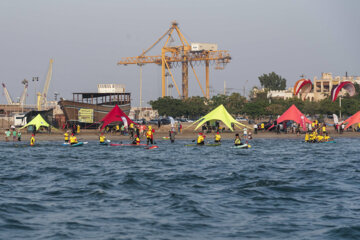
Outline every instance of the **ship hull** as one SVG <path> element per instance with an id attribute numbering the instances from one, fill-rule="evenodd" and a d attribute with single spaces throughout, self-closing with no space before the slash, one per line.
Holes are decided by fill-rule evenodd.
<path id="1" fill-rule="evenodd" d="M 113 109 L 115 105 L 95 104 L 86 103 L 71 101 L 65 100 L 63 100 L 58 103 L 63 111 L 67 122 L 78 122 L 79 120 L 79 110 L 82 109 L 92 109 L 93 111 L 93 123 L 99 122 L 107 113 Z M 129 103 L 127 104 L 119 105 L 119 106 L 123 112 L 128 116 L 131 108 L 131 104 Z"/>

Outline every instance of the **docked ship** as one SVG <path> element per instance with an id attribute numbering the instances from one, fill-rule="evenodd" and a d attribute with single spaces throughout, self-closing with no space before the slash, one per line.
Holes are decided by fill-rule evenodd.
<path id="1" fill-rule="evenodd" d="M 116 105 L 118 105 L 124 113 L 128 115 L 130 111 L 131 107 L 131 94 L 125 92 L 124 86 L 120 84 L 98 84 L 98 92 L 77 92 L 73 93 L 73 99 L 71 100 L 60 99 L 58 103 L 63 111 L 65 116 L 66 122 L 72 124 L 74 123 L 82 125 L 87 125 L 94 124 L 98 122 Z"/>

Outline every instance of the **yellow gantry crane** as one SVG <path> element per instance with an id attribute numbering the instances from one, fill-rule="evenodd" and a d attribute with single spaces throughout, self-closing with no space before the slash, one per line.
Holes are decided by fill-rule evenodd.
<path id="1" fill-rule="evenodd" d="M 178 24 L 175 20 L 169 29 L 151 46 L 140 55 L 136 57 L 126 57 L 119 61 L 117 65 L 122 65 L 135 64 L 141 66 L 148 63 L 155 63 L 162 66 L 162 97 L 165 97 L 165 93 L 166 85 L 165 87 L 166 70 L 168 71 L 179 95 L 184 99 L 188 98 L 188 66 L 190 65 L 204 96 L 209 99 L 210 96 L 209 91 L 209 63 L 214 61 L 216 65 L 215 69 L 223 69 L 226 64 L 230 62 L 231 57 L 227 50 L 217 50 L 217 46 L 214 51 L 213 49 L 202 48 L 194 49 L 198 45 L 191 46 L 179 29 Z M 195 71 L 193 64 L 193 62 L 205 62 L 206 91 L 205 93 Z M 170 69 L 177 64 L 175 63 L 181 63 L 182 67 L 182 95 L 180 92 L 173 75 Z M 166 41 L 161 50 L 161 55 L 157 56 L 147 56 L 146 54 L 166 36 L 167 36 Z M 174 39 L 172 36 L 175 31 L 180 39 L 181 45 L 179 46 L 169 46 L 169 41 Z"/>

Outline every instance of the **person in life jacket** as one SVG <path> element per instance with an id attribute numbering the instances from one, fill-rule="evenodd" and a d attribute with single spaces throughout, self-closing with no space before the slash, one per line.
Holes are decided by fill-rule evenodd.
<path id="1" fill-rule="evenodd" d="M 323 134 L 327 133 L 326 132 L 326 125 L 327 124 L 323 123 L 322 130 Z"/>
<path id="2" fill-rule="evenodd" d="M 130 138 L 133 138 L 134 134 L 134 124 L 132 123 L 130 123 L 129 128 L 129 132 Z"/>
<path id="3" fill-rule="evenodd" d="M 320 135 L 317 135 L 316 140 L 318 142 L 323 142 L 324 140 L 324 136 Z"/>
<path id="4" fill-rule="evenodd" d="M 151 126 L 148 126 L 148 131 L 146 132 L 147 144 L 148 145 L 149 143 L 153 144 L 153 131 Z"/>
<path id="5" fill-rule="evenodd" d="M 215 136 L 215 143 L 220 143 L 221 141 L 221 136 L 219 132 L 217 132 Z"/>
<path id="6" fill-rule="evenodd" d="M 133 144 L 139 145 L 140 143 L 140 139 L 138 135 L 135 135 L 135 137 L 132 143 Z"/>
<path id="7" fill-rule="evenodd" d="M 71 145 L 79 143 L 78 142 L 76 136 L 73 134 L 71 134 L 70 139 L 70 143 Z"/>
<path id="8" fill-rule="evenodd" d="M 235 136 L 234 145 L 237 146 L 242 145 L 242 143 L 239 135 L 238 132 Z"/>
<path id="9" fill-rule="evenodd" d="M 305 142 L 309 142 L 310 138 L 309 133 L 306 133 L 305 138 Z"/>
<path id="10" fill-rule="evenodd" d="M 32 136 L 30 140 L 30 146 L 34 146 L 35 144 L 35 140 L 36 142 L 35 137 L 35 136 L 33 133 Z"/>
<path id="11" fill-rule="evenodd" d="M 106 137 L 105 138 L 104 133 L 101 133 L 101 134 L 99 138 L 99 142 L 101 143 L 105 143 Z"/>
<path id="12" fill-rule="evenodd" d="M 205 140 L 206 136 L 201 132 L 199 132 L 198 135 L 197 141 L 197 145 L 204 145 L 205 144 Z"/>
<path id="13" fill-rule="evenodd" d="M 65 143 L 68 143 L 69 141 L 69 131 L 66 131 L 64 135 L 64 139 Z"/>
<path id="14" fill-rule="evenodd" d="M 169 132 L 169 136 L 171 143 L 174 143 L 175 142 L 175 138 L 176 132 L 172 130 L 170 131 Z"/>

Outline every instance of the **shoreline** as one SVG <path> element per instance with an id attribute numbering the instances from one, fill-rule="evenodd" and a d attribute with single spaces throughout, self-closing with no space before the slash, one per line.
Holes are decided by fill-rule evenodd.
<path id="1" fill-rule="evenodd" d="M 304 139 L 305 134 L 301 134 L 298 136 L 292 133 L 283 133 L 277 134 L 274 132 L 260 132 L 257 134 L 253 134 L 253 139 Z M 64 141 L 64 131 L 56 131 L 58 132 L 46 133 L 37 133 L 35 137 L 37 141 Z M 77 134 L 76 133 L 77 138 L 81 140 L 89 141 L 98 140 L 100 134 L 98 130 L 84 130 Z M 360 132 L 347 131 L 340 134 L 334 131 L 329 131 L 329 135 L 335 139 L 340 138 L 360 138 Z M 198 132 L 188 130 L 181 133 L 177 133 L 175 139 L 178 140 L 193 140 L 197 138 Z M 130 140 L 129 135 L 120 135 L 120 133 L 105 133 L 106 138 L 113 141 L 122 140 Z M 235 138 L 235 134 L 238 133 L 241 135 L 242 131 L 236 131 L 232 132 L 228 132 L 220 133 L 223 140 L 232 140 Z M 154 138 L 156 140 L 163 140 L 162 137 L 168 137 L 168 131 L 155 129 Z M 22 141 L 29 141 L 31 137 L 31 133 L 22 133 Z M 207 139 L 213 139 L 215 135 L 215 132 L 205 134 L 207 137 Z M 143 135 L 141 138 L 142 141 L 147 140 Z M 4 134 L 1 141 L 5 142 L 5 136 Z M 11 136 L 8 142 L 13 142 Z"/>

